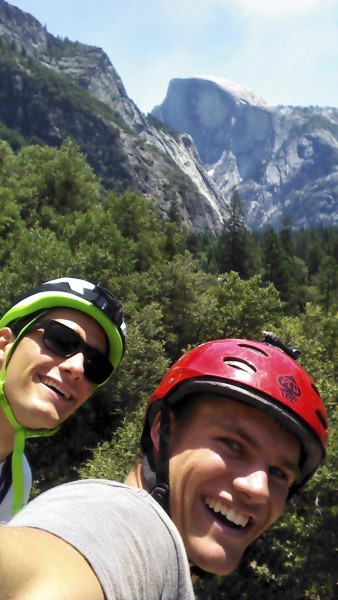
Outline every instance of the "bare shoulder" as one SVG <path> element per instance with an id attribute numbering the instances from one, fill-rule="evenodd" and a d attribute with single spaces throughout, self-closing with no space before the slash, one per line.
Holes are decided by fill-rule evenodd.
<path id="1" fill-rule="evenodd" d="M 87 562 L 78 551 L 70 545 L 54 535 L 34 528 L 0 526 L 0 600 L 64 600 L 104 600 L 102 589 L 97 578 Z"/>

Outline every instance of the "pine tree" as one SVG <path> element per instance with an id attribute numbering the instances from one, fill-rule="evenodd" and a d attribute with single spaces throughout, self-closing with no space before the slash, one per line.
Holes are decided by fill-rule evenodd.
<path id="1" fill-rule="evenodd" d="M 229 206 L 229 218 L 225 223 L 219 238 L 216 250 L 216 255 L 220 272 L 223 273 L 233 271 L 237 272 L 241 277 L 248 277 L 254 273 L 253 262 L 252 258 L 256 251 L 253 248 L 254 241 L 248 230 L 246 225 L 242 203 L 239 193 L 236 189 L 233 189 L 230 197 Z"/>

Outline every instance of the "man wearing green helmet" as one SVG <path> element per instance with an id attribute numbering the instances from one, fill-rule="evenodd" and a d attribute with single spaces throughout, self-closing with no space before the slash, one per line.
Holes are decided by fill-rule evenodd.
<path id="1" fill-rule="evenodd" d="M 31 485 L 31 472 L 24 452 L 25 438 L 51 435 L 56 432 L 60 424 L 75 412 L 93 393 L 97 386 L 101 385 L 110 377 L 121 361 L 124 351 L 125 329 L 120 303 L 105 287 L 75 278 L 60 278 L 43 284 L 39 287 L 30 290 L 15 300 L 0 321 L 0 522 L 6 522 L 27 502 Z"/>

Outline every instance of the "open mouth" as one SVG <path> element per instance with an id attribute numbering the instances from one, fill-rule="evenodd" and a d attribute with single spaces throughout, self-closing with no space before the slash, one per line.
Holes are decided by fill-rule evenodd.
<path id="1" fill-rule="evenodd" d="M 249 521 L 249 516 L 245 515 L 244 514 L 227 507 L 222 503 L 218 500 L 214 500 L 207 496 L 206 501 L 206 505 L 209 510 L 214 516 L 219 521 L 224 525 L 232 528 L 241 530 L 247 526 Z"/>
<path id="2" fill-rule="evenodd" d="M 68 393 L 54 382 L 55 381 L 48 379 L 50 378 L 44 378 L 41 382 L 45 385 L 55 393 L 63 398 L 63 399 L 68 400 L 70 399 L 71 395 Z"/>

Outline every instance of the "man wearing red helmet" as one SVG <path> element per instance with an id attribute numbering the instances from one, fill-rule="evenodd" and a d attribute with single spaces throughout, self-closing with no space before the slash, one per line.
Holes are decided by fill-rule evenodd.
<path id="1" fill-rule="evenodd" d="M 4 590 L 1 599 L 18 597 L 22 600 L 51 598 L 79 600 L 110 600 L 114 598 L 154 600 L 194 598 L 190 575 L 205 572 L 227 575 L 236 568 L 246 548 L 282 515 L 286 499 L 303 486 L 324 460 L 327 435 L 327 425 L 325 408 L 315 385 L 288 348 L 278 349 L 273 345 L 283 346 L 271 335 L 264 344 L 246 340 L 216 340 L 208 342 L 189 352 L 173 365 L 149 400 L 142 439 L 142 459 L 128 476 L 125 485 L 107 481 L 88 480 L 64 485 L 42 494 L 12 520 L 14 526 L 2 530 L 0 540 L 0 589 Z M 16 570 L 20 559 L 20 575 Z"/>

